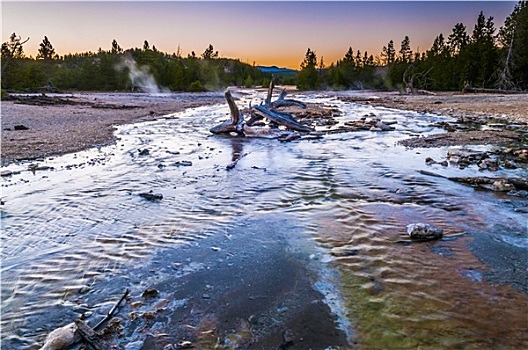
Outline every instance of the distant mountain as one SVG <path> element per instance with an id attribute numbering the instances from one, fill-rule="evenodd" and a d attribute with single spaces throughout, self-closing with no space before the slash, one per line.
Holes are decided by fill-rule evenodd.
<path id="1" fill-rule="evenodd" d="M 257 68 L 263 72 L 268 73 L 297 73 L 297 70 L 286 68 L 282 68 L 275 66 L 256 66 L 256 68 Z"/>

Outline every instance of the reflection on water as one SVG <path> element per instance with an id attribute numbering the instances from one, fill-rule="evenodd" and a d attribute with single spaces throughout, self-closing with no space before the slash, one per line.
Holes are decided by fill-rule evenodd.
<path id="1" fill-rule="evenodd" d="M 287 213 L 303 223 L 307 240 L 313 239 L 333 257 L 331 266 L 341 274 L 340 288 L 346 309 L 340 311 L 349 318 L 356 344 L 364 348 L 522 348 L 528 346 L 527 298 L 512 281 L 503 280 L 499 284 L 485 277 L 494 275 L 468 248 L 485 236 L 496 235 L 494 242 L 526 259 L 526 218 L 512 210 L 510 199 L 419 174 L 419 169 L 432 169 L 424 164 L 425 157 L 445 158 L 446 149 L 407 150 L 395 144 L 398 140 L 417 133 L 439 132 L 429 124 L 439 117 L 357 105 L 315 95 L 304 97 L 306 101 L 324 102 L 343 111 L 341 121 L 355 120 L 365 114 L 374 113 L 383 119 L 398 121 L 395 131 L 389 133 L 361 132 L 329 135 L 320 140 L 280 143 L 276 141 L 215 136 L 209 135 L 208 128 L 228 116 L 227 105 L 197 108 L 153 122 L 121 127 L 118 132 L 120 140 L 116 146 L 92 150 L 45 161 L 54 171 L 23 172 L 3 180 L 2 245 L 2 344 L 7 348 L 28 348 L 47 331 L 44 314 L 51 311 L 65 312 L 79 306 L 73 303 L 80 290 L 87 290 L 97 281 L 139 264 L 160 249 L 177 245 L 190 245 L 206 237 L 223 233 L 242 215 L 253 213 Z M 406 225 L 415 222 L 427 222 L 442 228 L 450 239 L 420 244 L 400 244 Z M 479 173 L 472 166 L 464 170 L 439 168 L 433 169 L 449 176 L 470 176 Z M 163 194 L 163 201 L 148 202 L 137 194 L 150 191 Z M 256 96 L 249 95 L 238 102 L 243 106 Z M 518 169 L 516 176 L 528 176 L 528 169 Z M 500 226 L 512 228 L 498 233 L 493 229 Z M 13 170 L 25 169 L 27 165 L 12 165 Z"/>

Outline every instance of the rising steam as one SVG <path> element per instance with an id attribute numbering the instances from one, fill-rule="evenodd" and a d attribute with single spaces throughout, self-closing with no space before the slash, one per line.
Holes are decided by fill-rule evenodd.
<path id="1" fill-rule="evenodd" d="M 135 60 L 129 55 L 122 58 L 121 62 L 114 67 L 119 71 L 128 70 L 129 79 L 132 85 L 132 89 L 139 88 L 141 91 L 149 93 L 157 93 L 166 92 L 157 83 L 155 79 L 151 74 L 148 66 L 138 66 Z"/>

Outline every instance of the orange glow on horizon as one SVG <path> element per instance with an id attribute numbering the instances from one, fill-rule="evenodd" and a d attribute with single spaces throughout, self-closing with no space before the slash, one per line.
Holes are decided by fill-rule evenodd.
<path id="1" fill-rule="evenodd" d="M 480 11 L 494 18 L 495 28 L 499 28 L 515 6 L 516 1 L 488 2 L 463 1 L 381 2 L 356 1 L 346 2 L 280 2 L 227 2 L 56 2 L 18 2 L 2 1 L 2 42 L 8 41 L 10 34 L 14 32 L 24 39 L 30 36 L 30 41 L 23 45 L 26 56 L 35 57 L 44 36 L 48 37 L 58 55 L 110 50 L 114 38 L 123 49 L 142 47 L 145 40 L 162 52 L 175 53 L 179 47 L 184 57 L 193 50 L 198 57 L 211 43 L 221 56 L 232 58 L 251 64 L 299 69 L 308 48 L 316 52 L 318 61 L 323 58 L 326 67 L 342 58 L 349 47 L 364 54 L 365 50 L 375 57 L 380 55 L 383 46 L 393 39 L 397 52 L 403 38 L 408 34 L 413 51 L 424 52 L 430 48 L 436 36 L 442 33 L 446 38 L 456 23 L 463 22 L 470 35 Z"/>

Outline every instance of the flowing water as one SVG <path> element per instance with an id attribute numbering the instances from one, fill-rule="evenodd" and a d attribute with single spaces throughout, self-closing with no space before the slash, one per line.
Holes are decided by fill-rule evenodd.
<path id="1" fill-rule="evenodd" d="M 431 123 L 449 118 L 349 103 L 322 95 L 305 95 L 298 98 L 341 109 L 340 123 L 372 113 L 383 119 L 397 121 L 396 130 L 382 133 L 367 131 L 326 135 L 323 139 L 283 143 L 273 140 L 210 135 L 208 128 L 229 117 L 227 105 L 202 107 L 171 115 L 157 121 L 119 127 L 117 145 L 40 161 L 49 169 L 27 171 L 28 164 L 11 165 L 8 169 L 22 172 L 2 179 L 2 260 L 1 313 L 2 349 L 33 349 L 47 332 L 66 323 L 61 316 L 81 308 L 78 296 L 105 281 L 126 274 L 164 250 L 176 247 L 192 248 L 210 237 L 227 236 L 230 230 L 264 218 L 285 218 L 295 226 L 295 235 L 275 225 L 291 251 L 302 251 L 318 261 L 318 279 L 312 286 L 324 294 L 352 348 L 378 349 L 427 348 L 490 348 L 515 349 L 528 347 L 527 291 L 528 229 L 527 215 L 514 209 L 526 207 L 526 200 L 472 189 L 445 179 L 420 174 L 418 170 L 430 170 L 448 176 L 487 176 L 472 166 L 465 169 L 425 165 L 424 158 L 445 159 L 447 148 L 407 150 L 396 141 L 415 135 L 442 132 Z M 443 229 L 447 238 L 434 242 L 405 244 L 405 225 L 418 222 L 430 223 Z M 264 96 L 255 93 L 242 96 L 238 106 L 258 103 Z M 161 201 L 147 201 L 138 194 L 150 191 L 164 195 Z M 528 168 L 491 174 L 528 177 Z M 239 160 L 234 169 L 225 169 L 234 160 Z M 314 347 L 323 349 L 332 344 L 321 343 Z"/>

